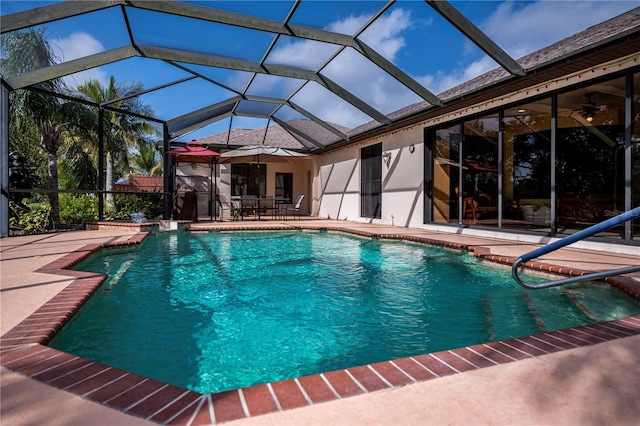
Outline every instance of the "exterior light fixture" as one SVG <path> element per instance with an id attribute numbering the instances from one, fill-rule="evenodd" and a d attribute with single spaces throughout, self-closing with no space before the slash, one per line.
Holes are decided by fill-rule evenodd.
<path id="1" fill-rule="evenodd" d="M 387 166 L 388 168 L 391 158 L 391 153 L 387 151 L 382 154 L 382 158 L 385 163 Z"/>
<path id="2" fill-rule="evenodd" d="M 596 115 L 598 108 L 596 103 L 592 99 L 595 93 L 592 92 L 584 94 L 587 98 L 586 102 L 582 106 L 582 110 L 581 115 L 585 118 L 587 122 L 591 123 Z"/>

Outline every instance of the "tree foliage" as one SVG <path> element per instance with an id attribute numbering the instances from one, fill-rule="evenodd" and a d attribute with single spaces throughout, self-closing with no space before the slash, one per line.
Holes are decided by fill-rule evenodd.
<path id="1" fill-rule="evenodd" d="M 137 152 L 132 155 L 131 162 L 135 173 L 145 176 L 158 176 L 162 175 L 163 167 L 162 157 L 155 143 L 149 140 L 140 140 L 137 148 Z"/>
<path id="2" fill-rule="evenodd" d="M 138 115 L 153 116 L 153 110 L 135 95 L 143 90 L 143 85 L 139 83 L 116 83 L 115 77 L 111 75 L 108 86 L 103 86 L 98 80 L 91 80 L 78 86 L 74 95 L 97 104 L 109 103 L 113 107 L 136 114 L 134 115 L 120 114 L 110 110 L 103 109 L 103 132 L 104 148 L 106 156 L 106 179 L 107 201 L 110 208 L 115 208 L 116 201 L 114 196 L 108 192 L 114 191 L 114 184 L 118 177 L 129 171 L 129 149 L 134 147 L 149 134 L 158 132 L 155 128 L 146 121 L 138 117 Z M 95 125 L 93 129 L 94 139 L 97 143 L 99 116 L 100 112 L 98 108 L 92 108 Z M 120 166 L 119 173 L 116 167 Z"/>
<path id="3" fill-rule="evenodd" d="M 86 108 L 80 104 L 64 101 L 58 97 L 38 91 L 21 89 L 10 93 L 10 116 L 14 123 L 14 129 L 29 129 L 29 133 L 23 133 L 23 137 L 33 144 L 37 144 L 46 154 L 48 182 L 48 195 L 53 225 L 59 223 L 59 201 L 58 152 L 63 141 L 63 135 L 81 131 L 87 123 Z M 45 28 L 35 30 L 11 32 L 2 36 L 0 43 L 4 55 L 0 61 L 0 68 L 3 76 L 16 75 L 51 66 L 58 62 L 48 41 Z M 48 93 L 61 93 L 65 91 L 64 82 L 60 79 L 52 79 L 38 84 L 37 87 Z"/>

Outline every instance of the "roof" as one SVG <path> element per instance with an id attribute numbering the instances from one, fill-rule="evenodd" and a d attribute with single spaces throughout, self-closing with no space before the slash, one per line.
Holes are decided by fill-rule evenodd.
<path id="1" fill-rule="evenodd" d="M 263 145 L 293 149 L 300 149 L 300 144 L 306 145 L 313 144 L 307 139 L 300 134 L 308 135 L 310 139 L 317 140 L 326 140 L 329 136 L 328 131 L 311 120 L 296 119 L 285 122 L 285 125 L 296 130 L 290 132 L 280 125 L 276 124 L 267 127 L 256 129 L 235 129 L 229 132 L 224 132 L 198 139 L 199 142 L 205 145 L 213 147 Z M 350 132 L 348 128 L 331 123 L 331 125 L 340 131 L 346 133 Z"/>
<path id="2" fill-rule="evenodd" d="M 108 28 L 96 52 L 65 60 L 56 65 L 15 75 L 2 75 L 2 84 L 10 90 L 33 88 L 53 77 L 78 78 L 84 71 L 117 72 L 116 81 L 143 81 L 144 89 L 136 95 L 143 101 L 151 103 L 156 115 L 147 118 L 166 127 L 170 141 L 198 140 L 212 147 L 231 147 L 261 143 L 310 152 L 320 152 L 355 141 L 370 133 L 400 126 L 409 120 L 435 115 L 479 99 L 498 95 L 509 88 L 524 86 L 588 62 L 585 58 L 640 50 L 640 8 L 636 8 L 534 52 L 530 52 L 517 60 L 507 53 L 504 40 L 493 40 L 471 16 L 472 8 L 483 8 L 483 2 L 456 2 L 456 8 L 447 1 L 403 2 L 319 2 L 299 0 L 267 2 L 206 2 L 111 0 L 52 2 L 44 7 L 4 13 L 25 3 L 3 0 L 2 34 L 43 26 L 82 25 L 85 33 L 95 37 L 99 28 Z M 424 69 L 444 58 L 442 48 L 477 51 L 479 60 L 496 68 L 450 88 L 436 79 L 417 78 Z M 399 31 L 399 25 L 383 27 L 384 23 L 411 13 L 415 25 L 404 32 L 432 30 L 406 49 L 418 68 L 402 67 L 403 61 L 389 53 L 389 42 L 410 42 L 380 31 L 384 28 Z M 341 20 L 321 22 L 323 6 Z M 95 106 L 117 110 L 111 102 Z"/>

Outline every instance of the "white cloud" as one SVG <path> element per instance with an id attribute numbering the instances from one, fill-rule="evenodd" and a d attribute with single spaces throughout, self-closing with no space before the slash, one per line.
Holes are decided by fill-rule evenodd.
<path id="1" fill-rule="evenodd" d="M 85 32 L 75 32 L 66 37 L 57 39 L 56 44 L 62 53 L 60 58 L 64 61 L 68 61 L 104 51 L 105 49 L 101 42 L 92 37 L 91 35 Z"/>
<path id="2" fill-rule="evenodd" d="M 412 26 L 411 12 L 401 9 L 395 9 L 389 16 L 384 15 L 377 19 L 375 23 L 362 34 L 360 38 L 368 44 L 389 61 L 393 62 L 399 50 L 406 46 L 405 41 L 401 34 Z"/>
<path id="3" fill-rule="evenodd" d="M 277 46 L 268 56 L 267 63 L 285 65 L 298 67 L 310 70 L 316 70 L 325 63 L 327 59 L 339 49 L 338 45 L 310 40 L 302 40 L 291 42 L 286 38 L 281 38 Z M 363 26 L 372 15 L 362 15 L 360 16 L 350 16 L 340 21 L 335 22 L 328 25 L 324 30 L 344 34 L 353 34 Z"/>
<path id="4" fill-rule="evenodd" d="M 450 72 L 446 73 L 442 71 L 438 71 L 435 75 L 428 75 L 416 77 L 416 80 L 436 95 L 446 90 L 461 84 L 498 67 L 497 63 L 489 57 L 484 57 L 479 60 L 473 62 L 466 66 L 457 68 Z"/>
<path id="5" fill-rule="evenodd" d="M 347 49 L 332 61 L 322 72 L 326 76 L 366 102 L 374 108 L 384 113 L 391 112 L 417 100 L 416 96 L 407 90 L 377 67 L 353 50 Z M 309 85 L 293 99 L 314 114 L 330 122 L 349 127 L 356 127 L 371 119 L 344 101 L 340 101 L 336 96 L 318 86 Z M 402 9 L 396 9 L 390 14 L 381 16 L 376 22 L 361 35 L 361 39 L 392 63 L 399 51 L 406 46 L 402 33 L 412 26 L 411 13 Z M 333 45 L 330 50 L 325 50 L 316 43 L 302 41 L 287 45 L 286 49 L 276 50 L 270 55 L 269 62 L 273 62 L 272 57 L 286 59 L 290 65 L 293 56 L 297 64 L 315 69 L 336 49 Z M 329 24 L 325 30 L 346 34 L 353 34 L 358 30 L 370 19 L 371 14 L 356 16 L 350 16 L 340 21 Z"/>
<path id="6" fill-rule="evenodd" d="M 516 59 L 540 49 L 631 9 L 635 3 L 628 1 L 554 0 L 543 0 L 535 2 L 506 1 L 499 4 L 492 15 L 478 26 L 484 32 L 512 57 Z M 497 63 L 487 56 L 468 64 L 464 64 L 449 72 L 439 71 L 433 74 L 416 77 L 418 81 L 434 93 L 438 94 L 498 67 Z"/>
<path id="7" fill-rule="evenodd" d="M 57 53 L 62 62 L 70 61 L 76 59 L 105 51 L 105 49 L 102 43 L 86 32 L 74 32 L 67 37 L 59 38 L 52 43 L 59 51 Z M 104 72 L 97 68 L 85 71 L 64 77 L 64 79 L 68 86 L 74 87 L 91 79 L 97 80 L 103 85 L 107 85 L 109 81 L 109 77 Z"/>
<path id="8" fill-rule="evenodd" d="M 355 16 L 351 15 L 342 20 L 331 23 L 324 28 L 329 31 L 345 34 L 353 34 L 361 28 L 373 15 L 368 14 L 364 14 L 359 16 Z"/>
<path id="9" fill-rule="evenodd" d="M 279 45 L 268 55 L 267 63 L 272 64 L 277 64 L 297 67 L 309 70 L 317 70 L 339 47 L 332 44 L 307 40 L 292 42 L 286 42 Z"/>
<path id="10" fill-rule="evenodd" d="M 548 1 L 544 0 L 530 3 L 508 1 L 500 4 L 493 15 L 480 25 L 482 30 L 514 58 L 519 58 L 590 27 L 627 11 L 636 6 L 638 2 L 626 1 Z"/>

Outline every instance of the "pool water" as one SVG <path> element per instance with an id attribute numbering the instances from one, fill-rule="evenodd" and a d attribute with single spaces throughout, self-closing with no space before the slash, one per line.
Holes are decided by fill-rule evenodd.
<path id="1" fill-rule="evenodd" d="M 107 273 L 110 278 L 56 337 L 50 346 L 95 361 L 206 394 L 215 392 L 436 351 L 521 336 L 639 314 L 640 308 L 628 297 L 603 284 L 589 283 L 535 291 L 523 289 L 512 280 L 509 269 L 480 263 L 470 254 L 425 245 L 364 238 L 329 232 L 288 231 L 284 232 L 200 233 L 175 233 L 149 236 L 139 248 L 104 251 L 79 264 L 77 269 Z M 531 283 L 545 279 L 524 275 Z"/>

